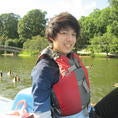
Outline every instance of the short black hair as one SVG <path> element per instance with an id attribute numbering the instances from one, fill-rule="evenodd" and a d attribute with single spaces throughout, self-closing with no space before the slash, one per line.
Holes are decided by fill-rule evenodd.
<path id="1" fill-rule="evenodd" d="M 51 19 L 50 20 L 48 23 L 47 27 L 46 28 L 45 34 L 46 38 L 50 41 L 50 38 L 54 39 L 57 35 L 57 33 L 59 33 L 61 29 L 64 29 L 70 27 L 76 32 L 76 34 L 77 38 L 80 34 L 80 27 L 79 23 L 75 17 L 71 14 L 67 12 L 63 12 L 61 13 L 58 15 L 57 15 Z"/>

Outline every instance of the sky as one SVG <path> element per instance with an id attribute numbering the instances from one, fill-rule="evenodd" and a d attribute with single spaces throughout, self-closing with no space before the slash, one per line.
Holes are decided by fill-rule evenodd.
<path id="1" fill-rule="evenodd" d="M 108 7 L 109 3 L 108 5 L 108 0 L 0 0 L 0 15 L 4 13 L 12 13 L 20 15 L 22 17 L 27 14 L 28 11 L 35 9 L 39 9 L 43 11 L 46 11 L 47 13 L 46 17 L 49 18 L 50 18 L 62 12 L 68 12 L 75 16 L 78 20 L 81 16 L 88 16 L 93 10 L 97 8 L 99 9 L 103 9 L 107 7 Z"/>

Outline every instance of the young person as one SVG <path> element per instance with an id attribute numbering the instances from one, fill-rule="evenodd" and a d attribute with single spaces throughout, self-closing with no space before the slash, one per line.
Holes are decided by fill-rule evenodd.
<path id="1" fill-rule="evenodd" d="M 77 41 L 79 41 L 80 30 L 80 26 L 76 18 L 72 15 L 66 12 L 63 12 L 51 19 L 48 24 L 46 28 L 46 37 L 50 43 L 50 45 L 42 51 L 36 65 L 33 69 L 31 74 L 32 78 L 32 91 L 34 104 L 33 105 L 33 110 L 36 118 L 90 118 L 98 118 L 98 115 L 94 112 L 93 111 L 89 113 L 90 93 L 90 87 L 87 70 L 77 54 L 73 51 L 73 49 Z"/>

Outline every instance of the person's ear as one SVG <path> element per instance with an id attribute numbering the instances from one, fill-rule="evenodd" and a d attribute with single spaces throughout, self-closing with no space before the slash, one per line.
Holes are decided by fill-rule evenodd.
<path id="1" fill-rule="evenodd" d="M 54 40 L 55 39 L 49 38 L 49 39 L 52 43 Z"/>

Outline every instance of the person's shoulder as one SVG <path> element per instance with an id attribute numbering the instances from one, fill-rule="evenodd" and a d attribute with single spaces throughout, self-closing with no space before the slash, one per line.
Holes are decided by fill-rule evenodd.
<path id="1" fill-rule="evenodd" d="M 40 58 L 40 59 L 36 64 L 33 69 L 32 72 L 36 72 L 34 73 L 39 72 L 45 72 L 43 71 L 47 72 L 48 70 L 48 73 L 53 71 L 55 71 L 53 72 L 58 71 L 58 67 L 56 63 L 54 62 L 55 61 L 50 58 L 50 57 L 46 57 L 44 58 Z"/>
<path id="2" fill-rule="evenodd" d="M 47 66 L 57 67 L 57 65 L 54 59 L 47 55 L 43 55 L 43 57 L 42 55 L 37 63 L 37 65 L 46 65 L 44 66 L 48 65 Z"/>

